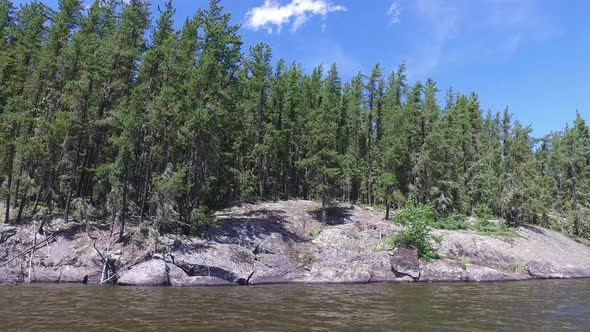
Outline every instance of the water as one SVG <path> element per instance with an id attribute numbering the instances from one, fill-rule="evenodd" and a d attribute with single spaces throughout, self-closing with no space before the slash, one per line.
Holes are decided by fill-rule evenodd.
<path id="1" fill-rule="evenodd" d="M 585 280 L 496 283 L 331 285 L 279 285 L 244 287 L 184 288 L 131 288 L 89 285 L 34 285 L 0 286 L 0 330 L 34 330 L 103 331 L 132 330 L 136 331 L 205 330 L 209 331 L 346 330 L 452 331 L 503 330 L 590 330 L 590 280 Z"/>

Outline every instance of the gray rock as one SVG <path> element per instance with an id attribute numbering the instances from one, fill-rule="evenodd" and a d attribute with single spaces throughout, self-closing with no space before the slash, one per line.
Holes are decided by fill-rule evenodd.
<path id="1" fill-rule="evenodd" d="M 532 277 L 547 279 L 559 279 L 566 278 L 564 274 L 557 271 L 557 268 L 551 264 L 546 262 L 532 261 L 528 262 L 524 268 Z"/>
<path id="2" fill-rule="evenodd" d="M 170 285 L 174 287 L 189 287 L 210 286 L 214 286 L 233 285 L 232 283 L 226 280 L 214 277 L 200 276 L 188 276 L 184 270 L 173 264 L 168 263 L 168 274 Z"/>
<path id="3" fill-rule="evenodd" d="M 420 281 L 427 281 L 431 282 L 436 281 L 468 281 L 469 279 L 467 271 L 462 268 L 457 264 L 453 261 L 445 260 L 434 260 L 436 261 L 428 262 L 423 264 L 421 270 Z"/>
<path id="4" fill-rule="evenodd" d="M 557 232 L 536 227 L 524 226 L 517 228 L 512 236 L 498 236 L 482 235 L 472 231 L 454 231 L 434 230 L 444 240 L 439 244 L 433 244 L 441 259 L 430 262 L 419 262 L 415 249 L 401 248 L 392 253 L 388 245 L 387 238 L 399 231 L 398 227 L 383 219 L 383 211 L 346 206 L 330 209 L 327 223 L 321 223 L 320 204 L 309 201 L 293 200 L 288 201 L 238 205 L 215 214 L 217 226 L 206 230 L 210 238 L 205 239 L 168 235 L 148 245 L 136 226 L 130 225 L 127 229 L 131 241 L 117 244 L 106 233 L 96 232 L 96 242 L 80 229 L 79 224 L 57 220 L 50 221 L 44 228 L 56 237 L 56 241 L 34 252 L 32 282 L 99 282 L 103 264 L 93 245 L 105 255 L 119 273 L 119 284 L 150 286 L 163 285 L 186 286 L 311 282 L 309 283 L 360 283 L 386 281 L 487 281 L 541 278 L 559 278 L 590 277 L 590 248 L 576 242 Z M 0 265 L 15 257 L 14 261 L 0 268 L 0 283 L 23 282 L 28 276 L 28 255 L 18 256 L 33 244 L 38 224 L 14 227 L 0 226 Z M 153 258 L 126 271 L 127 264 L 144 261 L 148 256 Z M 37 234 L 37 243 L 45 237 Z"/>
<path id="5" fill-rule="evenodd" d="M 7 240 L 17 234 L 17 229 L 14 227 L 0 225 L 0 244 L 1 244 L 7 241 Z"/>
<path id="6" fill-rule="evenodd" d="M 118 280 L 118 285 L 137 286 L 162 286 L 170 284 L 168 273 L 169 269 L 166 263 L 162 260 L 151 260 L 139 264 L 133 267 L 129 270 L 121 274 L 120 278 Z"/>
<path id="7" fill-rule="evenodd" d="M 405 276 L 408 276 L 416 280 L 420 278 L 420 264 L 418 255 L 418 251 L 414 248 L 402 246 L 395 249 L 391 257 L 391 267 L 393 271 L 398 278 L 401 278 Z"/>
<path id="8" fill-rule="evenodd" d="M 527 278 L 522 275 L 500 271 L 489 267 L 474 265 L 469 264 L 466 268 L 467 276 L 467 280 L 477 282 L 499 281 L 516 280 L 521 280 Z"/>

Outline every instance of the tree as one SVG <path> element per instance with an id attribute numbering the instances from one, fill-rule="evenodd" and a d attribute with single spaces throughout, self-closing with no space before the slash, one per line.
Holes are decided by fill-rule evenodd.
<path id="1" fill-rule="evenodd" d="M 322 204 L 322 221 L 326 223 L 327 217 L 327 207 L 337 195 L 337 187 L 338 179 L 341 173 L 341 157 L 337 151 L 337 142 L 336 131 L 338 124 L 338 113 L 333 111 L 338 109 L 341 101 L 341 81 L 336 66 L 332 65 L 322 85 L 320 95 L 320 101 L 315 109 L 312 109 L 307 146 L 308 155 L 300 163 L 302 167 L 306 168 L 309 178 L 308 180 L 313 194 L 321 200 Z M 321 76 L 322 68 L 320 67 L 314 70 L 314 75 L 316 79 Z"/>

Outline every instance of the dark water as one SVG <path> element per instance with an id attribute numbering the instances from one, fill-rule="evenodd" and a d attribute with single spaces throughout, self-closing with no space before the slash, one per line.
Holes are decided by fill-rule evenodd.
<path id="1" fill-rule="evenodd" d="M 132 288 L 84 285 L 38 285 L 0 286 L 0 330 L 55 330 L 84 331 L 133 330 L 138 331 L 215 330 L 219 331 L 284 330 L 363 330 L 436 331 L 459 330 L 469 331 L 484 330 L 590 330 L 590 280 L 544 281 L 476 284 L 381 284 L 359 285 L 282 285 L 247 287 L 199 288 L 190 289 L 170 288 Z"/>

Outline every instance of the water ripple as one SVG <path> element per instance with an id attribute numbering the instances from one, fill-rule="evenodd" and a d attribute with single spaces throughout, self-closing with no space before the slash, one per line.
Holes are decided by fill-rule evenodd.
<path id="1" fill-rule="evenodd" d="M 34 330 L 57 331 L 63 330 L 108 331 L 160 331 L 164 330 L 251 331 L 297 331 L 301 330 L 324 331 L 342 330 L 363 331 L 406 331 L 410 330 L 437 331 L 539 330 L 543 331 L 564 330 L 584 330 L 590 328 L 590 280 L 571 280 L 567 281 L 540 281 L 476 284 L 461 283 L 451 284 L 381 284 L 359 285 L 281 285 L 246 287 L 223 287 L 184 289 L 178 288 L 135 288 L 87 285 L 34 285 L 0 286 L 0 329 L 11 331 Z"/>

